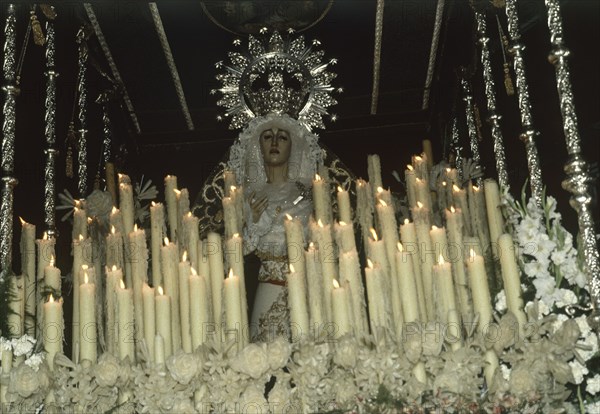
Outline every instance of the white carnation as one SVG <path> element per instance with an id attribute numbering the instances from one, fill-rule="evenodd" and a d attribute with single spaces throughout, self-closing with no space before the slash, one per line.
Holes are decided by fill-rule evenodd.
<path id="1" fill-rule="evenodd" d="M 578 326 L 582 336 L 586 336 L 590 334 L 591 330 L 591 328 L 588 323 L 587 318 L 586 316 L 582 316 L 575 318 L 575 320 Z"/>
<path id="2" fill-rule="evenodd" d="M 577 303 L 578 299 L 576 294 L 572 290 L 568 289 L 558 289 L 555 294 L 556 300 L 556 305 L 560 308 Z"/>
<path id="3" fill-rule="evenodd" d="M 599 413 L 600 411 L 600 401 L 596 401 L 596 402 L 588 404 L 585 405 L 585 412 L 588 413 Z"/>
<path id="4" fill-rule="evenodd" d="M 599 349 L 598 336 L 592 332 L 587 334 L 583 340 L 578 342 L 578 345 L 582 345 L 582 349 L 577 349 L 578 354 L 586 361 L 590 360 L 590 359 L 596 355 Z"/>
<path id="5" fill-rule="evenodd" d="M 562 314 L 558 314 L 556 320 L 553 322 L 552 326 L 554 330 L 554 332 L 558 331 L 564 322 L 569 319 L 567 315 Z"/>
<path id="6" fill-rule="evenodd" d="M 3 337 L 0 337 L 0 360 L 2 351 L 10 351 L 12 348 L 12 341 L 7 339 Z"/>
<path id="7" fill-rule="evenodd" d="M 500 364 L 500 367 L 502 375 L 504 379 L 504 380 L 509 381 L 510 379 L 511 370 L 508 366 L 504 364 Z"/>
<path id="8" fill-rule="evenodd" d="M 496 299 L 495 307 L 496 311 L 500 313 L 504 313 L 505 312 L 507 308 L 505 290 L 504 292 L 504 289 L 497 294 Z"/>
<path id="9" fill-rule="evenodd" d="M 28 335 L 25 335 L 17 339 L 13 339 L 12 342 L 14 356 L 19 357 L 17 356 L 27 355 L 33 350 L 36 340 L 32 337 Z"/>
<path id="10" fill-rule="evenodd" d="M 576 384 L 581 384 L 583 381 L 585 375 L 589 373 L 588 368 L 583 365 L 576 360 L 569 362 L 570 367 L 573 374 L 574 382 Z"/>
<path id="11" fill-rule="evenodd" d="M 594 395 L 600 391 L 600 374 L 596 374 L 595 376 L 589 379 L 588 379 L 587 383 L 586 390 L 589 394 Z"/>
<path id="12" fill-rule="evenodd" d="M 25 361 L 25 365 L 26 364 L 32 368 L 37 372 L 39 370 L 39 366 L 40 366 L 44 359 L 44 355 L 40 353 L 36 353 L 38 354 L 34 354 Z"/>

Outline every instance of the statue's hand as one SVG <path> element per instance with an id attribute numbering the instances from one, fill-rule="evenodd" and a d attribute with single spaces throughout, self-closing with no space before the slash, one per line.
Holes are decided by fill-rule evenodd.
<path id="1" fill-rule="evenodd" d="M 256 192 L 252 192 L 249 197 L 249 205 L 251 206 L 253 222 L 257 223 L 260 218 L 262 214 L 268 206 L 268 201 L 267 194 L 259 198 L 256 198 Z"/>

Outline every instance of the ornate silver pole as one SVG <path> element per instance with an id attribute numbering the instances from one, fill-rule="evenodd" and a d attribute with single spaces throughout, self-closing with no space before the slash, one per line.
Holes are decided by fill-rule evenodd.
<path id="1" fill-rule="evenodd" d="M 539 155 L 535 142 L 535 138 L 539 135 L 538 131 L 534 129 L 532 118 L 527 79 L 526 78 L 523 54 L 525 47 L 521 42 L 521 37 L 519 27 L 519 22 L 516 7 L 516 0 L 506 0 L 506 12 L 508 23 L 508 31 L 511 43 L 510 51 L 514 58 L 513 62 L 516 79 L 517 92 L 521 121 L 521 131 L 520 138 L 524 143 L 526 149 L 532 195 L 536 204 L 541 208 L 542 202 L 543 185 L 541 175 L 541 169 Z"/>
<path id="2" fill-rule="evenodd" d="M 84 29 L 82 27 L 77 34 L 77 41 L 79 45 L 78 64 L 78 118 L 79 122 L 78 153 L 78 189 L 80 198 L 84 198 L 87 193 L 87 128 L 87 100 L 86 77 L 86 68 L 88 52 Z"/>
<path id="3" fill-rule="evenodd" d="M 452 121 L 451 131 L 452 135 L 452 148 L 454 152 L 455 156 L 455 165 L 459 175 L 462 176 L 463 170 L 462 147 L 460 143 L 460 136 L 458 128 L 458 120 L 456 116 L 455 116 Z"/>
<path id="4" fill-rule="evenodd" d="M 563 126 L 569 158 L 565 167 L 567 178 L 562 184 L 565 189 L 572 193 L 570 204 L 577 211 L 579 228 L 583 250 L 588 281 L 588 287 L 591 297 L 592 313 L 590 321 L 596 330 L 600 330 L 600 259 L 596 241 L 593 217 L 590 207 L 592 200 L 589 190 L 589 186 L 592 180 L 589 174 L 588 166 L 581 153 L 581 140 L 579 135 L 577 118 L 571 84 L 568 63 L 569 52 L 564 43 L 561 13 L 559 2 L 555 0 L 545 0 L 548 11 L 548 24 L 551 35 L 551 42 L 553 46 L 549 59 L 555 68 L 557 81 L 557 88 L 560 101 L 560 107 L 563 120 Z"/>
<path id="5" fill-rule="evenodd" d="M 5 99 L 3 107 L 4 118 L 2 128 L 3 135 L 2 140 L 2 153 L 1 158 L 2 178 L 0 217 L 0 279 L 4 280 L 12 271 L 12 247 L 13 225 L 13 191 L 18 182 L 14 175 L 14 163 L 16 119 L 16 98 L 19 93 L 16 76 L 16 12 L 14 4 L 9 4 L 4 33 L 5 37 L 4 52 L 3 73 L 5 84 L 2 89 L 5 93 Z"/>
<path id="6" fill-rule="evenodd" d="M 501 116 L 496 111 L 496 90 L 492 72 L 490 54 L 488 45 L 489 41 L 487 34 L 487 27 L 484 13 L 475 11 L 475 16 L 477 24 L 478 39 L 481 49 L 481 58 L 488 113 L 487 121 L 490 125 L 492 134 L 498 179 L 500 186 L 508 191 L 509 189 L 509 184 L 506 166 L 506 160 L 502 133 L 500 125 Z"/>
<path id="7" fill-rule="evenodd" d="M 373 69 L 373 80 L 372 95 L 370 112 L 372 116 L 377 113 L 379 95 L 380 73 L 381 59 L 382 37 L 383 26 L 384 8 L 385 0 L 377 0 L 376 13 L 375 35 Z"/>
<path id="8" fill-rule="evenodd" d="M 465 75 L 461 76 L 461 85 L 463 93 L 463 99 L 465 102 L 465 112 L 472 155 L 473 160 L 477 165 L 481 165 L 481 159 L 479 149 L 479 143 L 473 105 L 474 105 L 471 85 L 469 80 L 467 80 Z M 476 179 L 478 187 L 482 188 L 483 184 L 483 179 L 480 177 Z"/>
<path id="9" fill-rule="evenodd" d="M 56 123 L 56 81 L 58 74 L 55 69 L 55 52 L 56 48 L 55 39 L 54 23 L 53 19 L 48 18 L 46 25 L 46 70 L 45 74 L 47 78 L 46 86 L 45 109 L 45 137 L 47 146 L 46 151 L 44 205 L 46 231 L 49 238 L 54 238 L 56 234 L 55 208 L 56 196 L 55 163 L 58 152 L 55 145 L 56 139 L 55 125 Z"/>

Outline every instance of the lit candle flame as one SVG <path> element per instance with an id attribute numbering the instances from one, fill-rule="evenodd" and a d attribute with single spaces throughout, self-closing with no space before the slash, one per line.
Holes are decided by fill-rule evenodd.
<path id="1" fill-rule="evenodd" d="M 475 192 L 479 191 L 479 187 L 474 185 L 472 187 Z"/>
<path id="2" fill-rule="evenodd" d="M 186 262 L 187 260 L 187 250 L 185 250 L 182 255 L 182 262 Z"/>
<path id="3" fill-rule="evenodd" d="M 373 262 L 369 259 L 367 259 L 367 264 L 370 269 L 373 269 L 374 267 L 374 266 Z"/>
<path id="4" fill-rule="evenodd" d="M 397 248 L 399 252 L 403 252 L 404 250 L 403 246 L 401 242 L 398 242 L 397 244 Z"/>
<path id="5" fill-rule="evenodd" d="M 322 179 L 320 175 L 319 174 L 315 174 L 315 181 L 322 181 Z"/>
<path id="6" fill-rule="evenodd" d="M 438 230 L 438 227 L 434 225 L 432 225 L 432 230 Z"/>
<path id="7" fill-rule="evenodd" d="M 234 233 L 232 236 L 232 238 L 239 238 L 240 236 L 240 234 L 238 233 Z"/>
<path id="8" fill-rule="evenodd" d="M 43 235 L 42 240 L 48 240 L 48 236 L 47 232 L 44 232 Z"/>
<path id="9" fill-rule="evenodd" d="M 151 201 L 151 206 L 154 207 L 157 205 L 154 201 Z M 113 208 L 114 210 L 114 207 Z"/>
<path id="10" fill-rule="evenodd" d="M 337 280 L 335 279 L 333 279 L 333 285 L 334 289 L 339 289 L 340 287 L 340 286 Z"/>
<path id="11" fill-rule="evenodd" d="M 387 203 L 382 199 L 379 200 L 379 201 L 382 206 L 387 207 Z"/>
<path id="12" fill-rule="evenodd" d="M 112 209 L 111 213 L 114 214 L 118 212 L 119 210 L 115 207 L 117 206 L 113 206 Z"/>
<path id="13" fill-rule="evenodd" d="M 197 276 L 198 274 L 194 267 L 192 267 L 190 268 L 192 275 Z"/>
<path id="14" fill-rule="evenodd" d="M 445 262 L 443 257 L 442 254 L 440 254 L 438 260 L 438 264 L 440 265 L 444 265 Z"/>
<path id="15" fill-rule="evenodd" d="M 341 226 L 345 226 L 348 224 L 343 221 L 339 221 L 339 225 Z"/>
<path id="16" fill-rule="evenodd" d="M 51 292 L 48 300 L 49 303 L 53 303 L 55 301 L 53 296 Z"/>
<path id="17" fill-rule="evenodd" d="M 447 173 L 451 172 L 451 168 L 448 167 L 445 169 Z"/>
<path id="18" fill-rule="evenodd" d="M 173 190 L 175 193 L 177 197 L 181 194 L 181 191 L 177 189 L 173 189 Z"/>
<path id="19" fill-rule="evenodd" d="M 125 289 L 125 285 L 123 279 L 120 279 L 120 287 L 121 289 Z"/>
<path id="20" fill-rule="evenodd" d="M 136 232 L 138 231 L 137 223 L 135 223 L 134 226 L 133 231 Z"/>
<path id="21" fill-rule="evenodd" d="M 84 239 L 83 235 L 81 234 L 79 234 L 79 241 L 83 241 Z"/>
<path id="22" fill-rule="evenodd" d="M 423 208 L 423 206 L 424 206 L 422 202 L 418 201 L 417 200 L 417 204 L 416 202 L 418 208 L 421 209 L 419 208 Z"/>
<path id="23" fill-rule="evenodd" d="M 238 189 L 237 188 L 235 185 L 231 185 L 230 187 L 230 191 L 233 192 L 234 192 Z"/>
<path id="24" fill-rule="evenodd" d="M 117 270 L 117 266 L 115 265 L 113 265 L 111 270 L 113 271 L 111 272 L 115 272 Z"/>
<path id="25" fill-rule="evenodd" d="M 285 216 L 287 220 L 293 220 L 293 218 L 290 214 L 286 213 Z"/>
<path id="26" fill-rule="evenodd" d="M 476 254 L 473 248 L 471 248 L 469 254 L 469 255 L 472 261 L 474 258 L 475 260 Z"/>
<path id="27" fill-rule="evenodd" d="M 162 296 L 164 295 L 164 291 L 162 287 L 163 286 L 158 286 L 157 291 L 158 289 L 158 293 L 161 297 Z"/>
<path id="28" fill-rule="evenodd" d="M 53 267 L 55 263 L 55 259 L 54 255 L 51 255 L 51 257 L 49 263 L 50 266 Z"/>
<path id="29" fill-rule="evenodd" d="M 406 219 L 405 217 L 404 224 L 409 224 L 410 222 L 410 221 L 407 217 Z"/>
<path id="30" fill-rule="evenodd" d="M 447 182 L 445 181 L 443 181 L 442 184 L 442 186 L 445 186 L 443 187 L 447 186 Z"/>
<path id="31" fill-rule="evenodd" d="M 370 232 L 373 237 L 374 240 L 377 241 L 378 241 L 378 237 L 376 232 L 374 228 L 370 228 Z"/>
<path id="32" fill-rule="evenodd" d="M 82 264 L 81 267 L 81 269 L 86 270 L 89 268 L 87 264 Z"/>
<path id="33" fill-rule="evenodd" d="M 188 212 L 186 216 L 191 218 L 192 216 L 193 218 L 193 215 L 191 211 L 189 212 Z"/>
<path id="34" fill-rule="evenodd" d="M 26 224 L 26 221 L 21 217 L 19 217 L 19 219 L 21 223 L 22 226 Z"/>
<path id="35" fill-rule="evenodd" d="M 233 269 L 231 267 L 228 275 L 229 280 L 230 279 L 232 279 L 234 275 L 233 273 Z"/>
<path id="36" fill-rule="evenodd" d="M 90 224 L 93 222 L 93 219 L 90 217 L 87 218 L 87 223 Z"/>
<path id="37" fill-rule="evenodd" d="M 459 192 L 460 190 L 460 188 L 455 184 L 453 184 L 453 191 L 455 192 Z"/>
<path id="38" fill-rule="evenodd" d="M 168 237 L 164 237 L 164 244 L 165 246 L 169 246 L 169 241 Z"/>
<path id="39" fill-rule="evenodd" d="M 321 220 L 322 219 L 319 219 L 317 224 L 318 224 L 319 227 L 323 228 L 324 226 Z"/>
<path id="40" fill-rule="evenodd" d="M 377 193 L 381 193 L 385 190 L 380 186 L 378 186 L 377 189 Z"/>
<path id="41" fill-rule="evenodd" d="M 340 192 L 340 193 L 344 191 L 344 189 L 340 186 L 337 187 L 338 192 Z"/>
<path id="42" fill-rule="evenodd" d="M 113 224 L 111 227 L 111 233 L 114 235 L 116 232 L 116 230 Z"/>
<path id="43" fill-rule="evenodd" d="M 422 161 L 422 157 L 418 155 L 417 155 L 413 158 L 417 161 Z"/>
<path id="44" fill-rule="evenodd" d="M 294 273 L 295 271 L 295 269 L 292 263 L 291 265 L 290 263 L 289 267 L 290 273 Z"/>
<path id="45" fill-rule="evenodd" d="M 87 271 L 84 271 L 84 283 L 87 284 L 89 280 Z"/>
<path id="46" fill-rule="evenodd" d="M 309 248 L 312 249 L 316 248 L 315 247 L 314 242 L 310 242 L 309 244 Z"/>
<path id="47" fill-rule="evenodd" d="M 455 214 L 456 210 L 453 205 L 452 207 L 451 205 L 450 210 L 453 214 L 454 212 Z"/>
<path id="48" fill-rule="evenodd" d="M 407 167 L 408 170 L 412 172 L 413 170 L 414 172 L 414 167 L 410 164 L 408 164 Z"/>

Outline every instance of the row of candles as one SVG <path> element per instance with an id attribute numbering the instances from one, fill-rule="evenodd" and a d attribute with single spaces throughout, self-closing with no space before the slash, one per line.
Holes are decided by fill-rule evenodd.
<path id="1" fill-rule="evenodd" d="M 431 226 L 431 194 L 418 187 L 427 180 L 426 157 L 414 158 L 406 176 L 415 175 L 415 180 L 407 180 L 409 194 L 414 194 L 412 219 L 397 226 L 391 194 L 380 186 L 372 192 L 370 183 L 381 181 L 375 176 L 357 183 L 358 223 L 376 223 L 368 229 L 367 246 L 368 264 L 365 269 L 366 295 L 356 246 L 348 191 L 341 188 L 337 191 L 339 222 L 333 222 L 328 179 L 317 176 L 313 182 L 315 216 L 310 225 L 311 242 L 305 251 L 304 231 L 298 218 L 288 217 L 285 223 L 290 265 L 288 280 L 290 316 L 294 334 L 306 335 L 315 327 L 333 326 L 336 338 L 348 333 L 363 335 L 384 329 L 400 339 L 404 324 L 411 322 L 441 321 L 451 323 L 478 313 L 480 327 L 485 328 L 492 320 L 491 300 L 480 240 L 464 237 L 465 219 L 462 209 L 452 205 L 467 206 L 460 189 L 445 199 L 449 208 L 445 210 L 446 228 Z M 151 356 L 160 361 L 180 348 L 189 353 L 205 340 L 208 325 L 217 337 L 236 338 L 240 347 L 247 341 L 247 314 L 241 238 L 237 232 L 242 228 L 241 191 L 232 185 L 223 201 L 226 234 L 236 231 L 222 243 L 221 236 L 212 232 L 205 241 L 198 238 L 196 219 L 185 208 L 186 201 L 172 176 L 166 178 L 168 217 L 165 221 L 163 204 L 152 205 L 151 213 L 152 278 L 156 289 L 148 285 L 148 255 L 144 230 L 133 229 L 128 235 L 129 244 L 136 247 L 125 258 L 110 247 L 122 240 L 114 226 L 107 238 L 107 265 L 113 266 L 106 274 L 106 280 L 97 290 L 93 262 L 84 263 L 82 249 L 86 240 L 82 233 L 74 243 L 74 272 L 76 282 L 73 319 L 75 331 L 73 343 L 76 359 L 96 359 L 97 337 L 88 326 L 106 326 L 106 349 L 123 357 L 135 358 L 134 342 L 144 339 Z M 487 180 L 484 186 L 487 223 L 493 240 L 501 245 L 496 252 L 500 257 L 508 307 L 524 323 L 519 277 L 510 236 L 501 234 L 503 226 L 497 184 Z M 62 302 L 50 298 L 44 306 L 44 331 L 62 323 Z M 43 267 L 47 286 L 60 291 L 52 263 Z M 170 233 L 179 243 L 162 242 L 166 221 L 173 227 L 191 230 Z M 103 289 L 106 296 L 105 315 L 101 315 L 103 307 L 91 305 L 103 297 L 96 292 Z M 124 230 L 125 216 L 132 217 L 127 202 L 120 204 Z M 483 189 L 476 188 L 467 195 L 478 201 Z M 190 249 L 190 259 L 179 260 L 182 248 Z M 365 198 L 374 209 L 361 209 L 361 197 Z M 231 270 L 225 279 L 224 258 Z M 47 350 L 50 354 L 62 351 L 61 346 Z M 24 223 L 23 234 L 30 234 L 30 228 Z M 110 220 L 118 216 L 120 211 L 114 210 Z M 75 227 L 85 220 L 76 218 Z M 215 328 L 225 326 L 223 333 Z M 235 182 L 231 176 L 224 181 Z M 367 320 L 366 297 L 369 309 Z"/>

